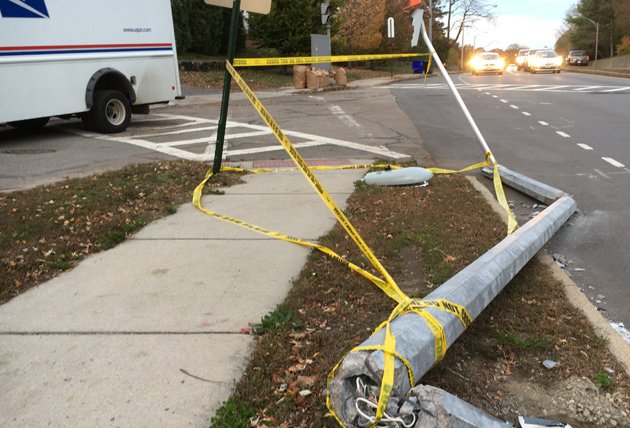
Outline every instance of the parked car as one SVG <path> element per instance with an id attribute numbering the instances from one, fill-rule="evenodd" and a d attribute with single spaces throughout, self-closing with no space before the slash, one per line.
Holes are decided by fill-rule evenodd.
<path id="1" fill-rule="evenodd" d="M 584 50 L 571 50 L 566 58 L 566 65 L 582 65 L 587 66 L 590 59 Z"/>
<path id="2" fill-rule="evenodd" d="M 527 72 L 530 71 L 531 58 L 535 55 L 537 51 L 542 50 L 540 49 L 528 49 L 526 54 L 524 56 L 523 70 Z"/>
<path id="3" fill-rule="evenodd" d="M 520 51 L 519 49 L 516 59 L 516 63 L 518 70 L 523 69 L 524 65 L 525 58 L 529 50 L 530 49 L 521 49 Z"/>
<path id="4" fill-rule="evenodd" d="M 501 58 L 499 54 L 495 52 L 481 52 L 473 58 L 471 62 L 472 70 L 472 74 L 476 75 L 484 73 L 496 73 L 501 76 L 505 67 L 505 61 Z"/>
<path id="5" fill-rule="evenodd" d="M 537 72 L 546 71 L 550 71 L 553 73 L 560 73 L 560 67 L 562 64 L 562 57 L 558 55 L 555 51 L 551 50 L 538 50 L 534 55 L 529 57 L 529 63 L 530 71 L 533 75 Z"/>

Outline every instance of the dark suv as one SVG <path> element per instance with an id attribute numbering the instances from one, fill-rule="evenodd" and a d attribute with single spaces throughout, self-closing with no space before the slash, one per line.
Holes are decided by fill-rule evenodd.
<path id="1" fill-rule="evenodd" d="M 584 50 L 573 50 L 569 52 L 569 53 L 566 59 L 566 65 L 582 65 L 587 66 L 590 59 Z"/>

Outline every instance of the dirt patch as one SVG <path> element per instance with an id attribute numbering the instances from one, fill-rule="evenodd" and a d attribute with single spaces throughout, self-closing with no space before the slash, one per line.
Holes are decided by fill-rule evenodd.
<path id="1" fill-rule="evenodd" d="M 516 424 L 517 415 L 561 417 L 574 422 L 576 426 L 624 426 L 627 417 L 630 386 L 628 377 L 609 353 L 604 339 L 597 337 L 588 322 L 566 299 L 562 283 L 554 279 L 546 266 L 536 259 L 529 263 L 449 350 L 444 361 L 426 375 L 421 382 L 440 387 L 492 414 Z M 393 309 L 393 303 L 371 284 L 319 253 L 313 252 L 281 309 L 267 318 L 281 320 L 261 336 L 248 367 L 226 407 L 255 413 L 253 426 L 309 427 L 338 426 L 325 407 L 326 377 L 335 364 L 353 347 L 365 340 Z M 505 226 L 479 193 L 462 176 L 435 177 L 428 188 L 384 188 L 359 185 L 349 200 L 347 212 L 352 222 L 391 274 L 411 295 L 424 296 L 504 238 Z M 340 228 L 336 227 L 320 241 L 356 264 L 369 269 L 367 262 Z M 220 412 L 213 422 L 212 427 L 250 426 L 250 418 L 240 419 Z M 555 369 L 546 369 L 541 362 L 548 359 L 559 363 Z"/>
<path id="2" fill-rule="evenodd" d="M 24 191 L 0 194 L 0 303 L 4 303 L 16 295 L 73 267 L 88 255 L 113 247 L 153 220 L 175 213 L 178 205 L 191 200 L 194 188 L 203 178 L 208 166 L 204 164 L 184 161 L 145 164 L 132 166 L 113 172 L 65 181 Z M 211 178 L 210 186 L 206 186 L 207 192 L 217 192 L 218 188 L 230 185 L 240 181 L 239 174 L 222 174 Z"/>

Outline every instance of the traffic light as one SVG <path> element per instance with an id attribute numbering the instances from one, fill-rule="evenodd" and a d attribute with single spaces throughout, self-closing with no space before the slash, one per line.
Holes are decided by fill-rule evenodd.
<path id="1" fill-rule="evenodd" d="M 331 14 L 331 8 L 330 3 L 329 1 L 325 1 L 321 3 L 321 20 L 323 25 L 328 25 L 330 24 Z"/>

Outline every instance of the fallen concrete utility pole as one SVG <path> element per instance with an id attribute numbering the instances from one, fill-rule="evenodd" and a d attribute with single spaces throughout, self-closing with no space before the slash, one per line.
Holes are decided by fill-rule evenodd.
<path id="1" fill-rule="evenodd" d="M 511 170 L 503 166 L 499 166 L 499 170 L 502 182 L 506 185 L 523 193 L 544 204 L 549 205 L 561 197 L 568 194 L 560 190 Z M 492 178 L 494 173 L 493 168 L 482 168 L 482 173 L 487 177 Z"/>
<path id="2" fill-rule="evenodd" d="M 576 204 L 570 196 L 563 196 L 550 206 L 426 297 L 426 301 L 442 299 L 464 306 L 474 320 L 566 221 L 576 210 Z M 361 426 L 357 402 L 366 397 L 361 394 L 367 390 L 373 398 L 381 384 L 384 365 L 383 351 L 361 351 L 350 353 L 344 358 L 329 385 L 330 403 L 344 424 L 348 426 Z M 396 318 L 390 325 L 396 340 L 396 352 L 409 362 L 416 382 L 436 363 L 436 344 L 434 334 L 422 316 L 414 313 L 409 313 Z M 398 407 L 411 388 L 407 367 L 397 357 L 395 367 L 394 383 L 387 409 L 388 415 L 398 414 Z M 463 333 L 464 329 L 458 317 L 448 312 L 433 308 L 426 309 L 443 327 L 448 347 Z M 380 345 L 384 343 L 385 334 L 382 328 L 358 347 Z M 362 390 L 356 386 L 360 383 L 367 385 Z"/>

